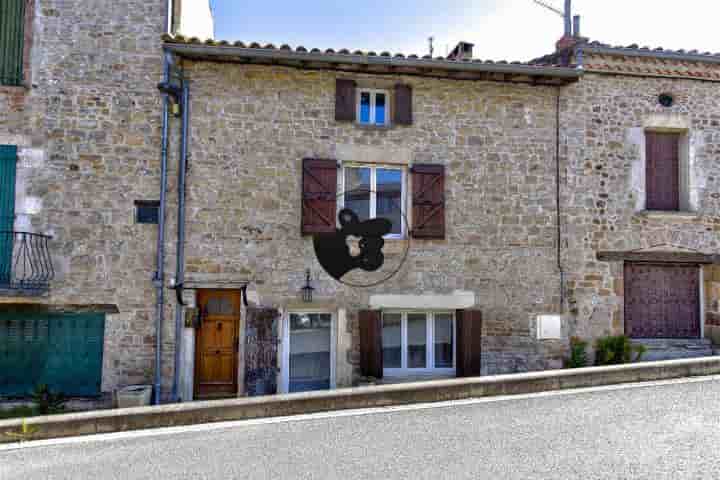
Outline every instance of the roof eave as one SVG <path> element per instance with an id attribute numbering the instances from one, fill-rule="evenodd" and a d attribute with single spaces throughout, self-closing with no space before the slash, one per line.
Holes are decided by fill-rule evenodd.
<path id="1" fill-rule="evenodd" d="M 673 60 L 701 62 L 705 63 L 720 64 L 720 57 L 698 54 L 682 53 L 678 52 L 624 48 L 604 47 L 592 46 L 587 44 L 581 46 L 584 53 L 593 53 L 602 55 L 625 56 L 651 58 L 655 58 Z"/>
<path id="2" fill-rule="evenodd" d="M 410 68 L 456 72 L 494 73 L 512 75 L 522 75 L 530 77 L 549 77 L 568 83 L 576 81 L 583 75 L 583 71 L 577 68 L 503 63 L 495 63 L 464 61 L 454 61 L 399 57 L 304 52 L 276 49 L 247 48 L 225 45 L 186 44 L 168 42 L 164 44 L 164 49 L 181 57 L 208 60 L 255 60 L 318 63 L 341 65 L 396 68 Z"/>

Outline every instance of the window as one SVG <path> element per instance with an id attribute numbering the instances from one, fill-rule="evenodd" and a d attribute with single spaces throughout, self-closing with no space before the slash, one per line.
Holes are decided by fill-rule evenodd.
<path id="1" fill-rule="evenodd" d="M 434 374 L 455 374 L 455 321 L 454 314 L 450 312 L 384 312 L 382 319 L 382 333 L 383 367 L 385 376 L 396 376 Z"/>
<path id="2" fill-rule="evenodd" d="M 680 162 L 680 141 L 681 135 L 677 133 L 646 132 L 646 209 L 658 211 L 679 211 L 681 191 L 680 179 L 681 175 Z"/>
<path id="3" fill-rule="evenodd" d="M 405 200 L 405 173 L 403 167 L 379 166 L 345 166 L 343 178 L 344 183 L 342 204 L 340 208 L 348 208 L 354 211 L 358 216 L 360 221 L 377 218 L 386 218 L 392 222 L 392 229 L 389 237 L 401 238 L 404 234 L 405 228 L 404 222 Z"/>
<path id="4" fill-rule="evenodd" d="M 159 224 L 159 211 L 160 203 L 157 201 L 135 201 L 136 224 Z"/>
<path id="5" fill-rule="evenodd" d="M 388 103 L 389 96 L 387 91 L 382 90 L 358 89 L 357 114 L 357 119 L 360 124 L 368 125 L 387 126 L 389 117 L 388 112 Z"/>
<path id="6" fill-rule="evenodd" d="M 334 389 L 334 328 L 333 315 L 329 313 L 307 312 L 290 312 L 285 322 L 283 346 L 284 353 L 283 370 L 283 390 L 288 393 L 322 390 Z"/>
<path id="7" fill-rule="evenodd" d="M 0 43 L 0 85 L 7 85 L 16 86 L 22 84 L 23 78 L 24 40 L 25 16 L 25 6 L 26 0 L 4 0 L 0 9 Z"/>

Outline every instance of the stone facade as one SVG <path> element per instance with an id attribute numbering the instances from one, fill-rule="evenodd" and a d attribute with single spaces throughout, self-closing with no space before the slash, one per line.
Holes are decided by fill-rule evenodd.
<path id="1" fill-rule="evenodd" d="M 186 280 L 202 289 L 249 283 L 250 302 L 287 311 L 308 309 L 298 298 L 309 268 L 316 291 L 312 308 L 336 313 L 336 385 L 349 386 L 359 381 L 359 311 L 368 309 L 377 294 L 471 298 L 483 315 L 483 374 L 561 368 L 571 335 L 589 339 L 624 332 L 623 263 L 597 260 L 598 251 L 667 251 L 720 253 L 720 163 L 720 110 L 714 100 L 714 65 L 655 72 L 639 69 L 638 61 L 587 57 L 588 67 L 583 79 L 565 86 L 443 79 L 416 75 L 381 75 L 181 59 L 191 90 L 187 207 Z M 57 275 L 47 296 L 32 299 L 0 297 L 0 304 L 35 302 L 57 309 L 114 307 L 107 314 L 102 388 L 105 393 L 129 384 L 152 383 L 155 364 L 154 288 L 156 227 L 134 223 L 133 201 L 159 199 L 162 98 L 155 87 L 162 77 L 162 43 L 167 7 L 165 1 L 81 1 L 37 0 L 32 4 L 32 34 L 27 87 L 0 87 L 0 143 L 20 146 L 15 228 L 53 235 L 51 250 Z M 412 240 L 408 259 L 395 277 L 380 286 L 363 289 L 344 286 L 326 275 L 316 259 L 311 238 L 301 236 L 301 161 L 307 157 L 404 166 L 425 162 L 446 166 L 446 240 Z M 662 214 L 644 211 L 644 134 L 647 129 L 682 133 L 686 213 Z M 391 89 L 398 82 L 413 87 L 413 125 L 372 128 L 334 121 L 335 80 L 348 77 L 373 88 Z M 166 242 L 168 273 L 175 265 L 177 220 L 177 148 L 180 120 L 172 119 Z M 716 266 L 703 267 L 705 336 L 720 339 L 720 277 Z M 164 322 L 163 386 L 168 392 L 173 374 L 175 300 L 168 294 Z M 192 398 L 194 330 L 187 328 L 182 339 L 181 398 Z M 544 314 L 562 314 L 561 339 L 539 340 L 536 319 Z M 556 168 L 560 162 L 560 241 L 558 245 Z M 402 255 L 402 242 L 388 241 L 388 260 Z M 658 105 L 659 93 L 672 93 L 676 101 L 671 108 Z M 187 302 L 194 302 L 192 290 L 186 290 Z"/>
<path id="2" fill-rule="evenodd" d="M 679 78 L 660 78 L 636 75 L 638 60 L 626 60 L 627 75 L 587 73 L 580 82 L 564 88 L 561 108 L 563 175 L 563 264 L 567 273 L 567 288 L 576 334 L 587 338 L 624 333 L 623 266 L 621 262 L 606 263 L 597 260 L 597 251 L 632 251 L 653 250 L 702 252 L 716 255 L 720 250 L 720 164 L 717 159 L 720 125 L 720 109 L 714 100 L 716 83 Z M 644 134 L 646 130 L 675 131 L 686 137 L 686 154 L 681 153 L 681 162 L 687 163 L 689 200 L 682 212 L 671 214 L 645 211 Z M 705 267 L 705 308 L 709 319 L 717 313 L 717 285 L 712 267 Z M 676 99 L 672 108 L 659 105 L 658 95 L 669 92 Z M 588 62 L 591 66 L 596 60 L 589 56 Z"/>
<path id="3" fill-rule="evenodd" d="M 18 145 L 19 149 L 15 228 L 52 235 L 51 251 L 57 276 L 48 295 L 40 298 L 0 298 L 0 312 L 4 303 L 37 303 L 72 311 L 77 306 L 92 310 L 92 305 L 113 305 L 119 313 L 107 315 L 102 391 L 110 391 L 119 385 L 151 382 L 154 370 L 154 341 L 153 307 L 155 299 L 151 281 L 155 268 L 154 255 L 157 227 L 134 224 L 133 201 L 137 199 L 157 199 L 159 187 L 160 97 L 155 86 L 162 77 L 161 36 L 164 32 L 165 0 L 75 1 L 38 0 L 28 3 L 32 42 L 25 44 L 31 60 L 24 87 L 0 87 L 0 144 Z M 168 330 L 168 353 L 172 353 L 172 333 Z M 169 355 L 165 364 L 172 365 Z"/>

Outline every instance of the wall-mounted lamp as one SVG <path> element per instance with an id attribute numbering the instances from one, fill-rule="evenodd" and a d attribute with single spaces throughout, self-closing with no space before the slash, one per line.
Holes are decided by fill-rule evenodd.
<path id="1" fill-rule="evenodd" d="M 302 298 L 303 302 L 307 303 L 311 303 L 313 300 L 313 293 L 315 289 L 311 284 L 311 273 L 309 269 L 306 272 L 306 283 L 302 290 Z"/>

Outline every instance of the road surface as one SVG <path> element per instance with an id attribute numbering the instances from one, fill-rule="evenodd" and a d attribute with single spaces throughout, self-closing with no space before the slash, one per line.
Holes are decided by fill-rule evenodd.
<path id="1" fill-rule="evenodd" d="M 566 392 L 365 411 L 313 415 L 299 418 L 265 420 L 94 437 L 12 447 L 0 447 L 0 480 L 94 479 L 345 479 L 622 479 L 720 479 L 720 376 L 707 379 L 663 382 L 649 386 L 615 387 Z"/>

